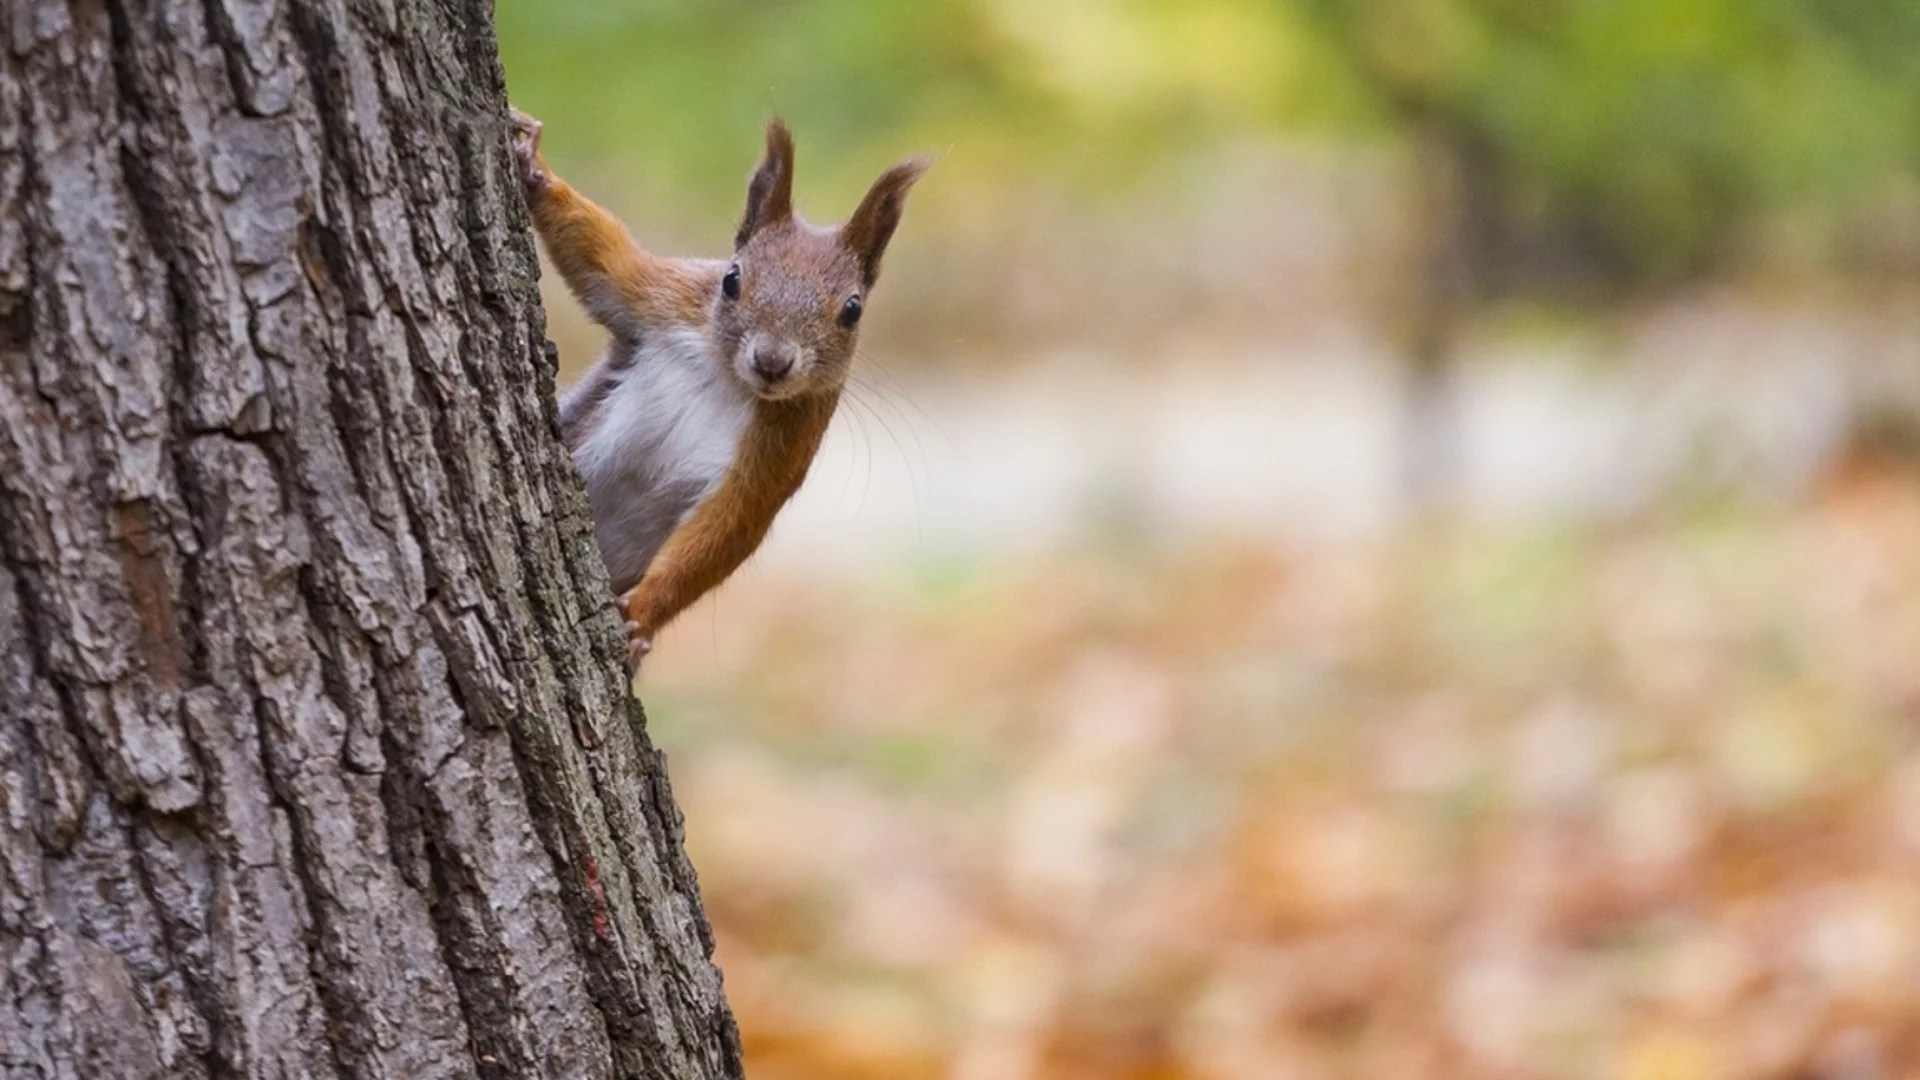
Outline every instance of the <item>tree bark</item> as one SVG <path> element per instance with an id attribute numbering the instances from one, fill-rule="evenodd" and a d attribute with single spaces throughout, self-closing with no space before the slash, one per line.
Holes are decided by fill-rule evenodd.
<path id="1" fill-rule="evenodd" d="M 560 444 L 531 236 L 507 155 L 504 91 L 488 5 L 480 0 L 0 0 L 0 1075 L 11 1077 L 739 1077 L 739 1050 L 663 765 L 623 678 L 621 635 L 577 478 Z"/>

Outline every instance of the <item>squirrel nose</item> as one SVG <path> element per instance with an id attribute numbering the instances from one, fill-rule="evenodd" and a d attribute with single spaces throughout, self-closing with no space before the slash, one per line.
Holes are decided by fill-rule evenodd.
<path id="1" fill-rule="evenodd" d="M 793 356 L 789 350 L 777 348 L 763 347 L 755 349 L 752 365 L 754 372 L 769 382 L 777 382 L 785 378 L 793 369 Z"/>

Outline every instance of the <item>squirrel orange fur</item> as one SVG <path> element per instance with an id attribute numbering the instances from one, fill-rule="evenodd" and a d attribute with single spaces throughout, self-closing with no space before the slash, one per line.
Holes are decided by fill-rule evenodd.
<path id="1" fill-rule="evenodd" d="M 905 160 L 882 173 L 843 226 L 812 227 L 792 209 L 793 139 L 778 119 L 767 126 L 765 156 L 753 173 L 731 260 L 662 258 L 645 250 L 617 219 L 555 175 L 539 153 L 542 125 L 515 108 L 512 145 L 533 222 L 550 258 L 590 316 L 611 334 L 606 353 L 560 400 L 561 432 L 588 489 L 599 544 L 627 623 L 630 657 L 636 666 L 659 630 L 694 601 L 721 583 L 758 548 L 776 515 L 802 483 L 830 421 L 853 360 L 860 318 L 911 187 L 928 166 L 924 159 Z"/>

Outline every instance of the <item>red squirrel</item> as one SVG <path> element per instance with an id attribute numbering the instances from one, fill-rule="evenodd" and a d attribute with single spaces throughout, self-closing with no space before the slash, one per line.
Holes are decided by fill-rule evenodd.
<path id="1" fill-rule="evenodd" d="M 644 250 L 620 221 L 552 173 L 539 152 L 542 124 L 514 108 L 512 147 L 536 231 L 573 295 L 611 336 L 605 354 L 560 400 L 562 436 L 587 487 L 599 545 L 626 620 L 630 663 L 636 667 L 659 630 L 694 601 L 721 583 L 758 548 L 777 513 L 801 485 L 831 419 L 854 357 L 858 326 L 910 188 L 929 165 L 924 157 L 902 161 L 880 175 L 846 223 L 829 229 L 810 225 L 795 213 L 792 200 L 794 145 L 788 130 L 777 118 L 767 126 L 765 156 L 753 173 L 730 260 L 664 258 Z"/>

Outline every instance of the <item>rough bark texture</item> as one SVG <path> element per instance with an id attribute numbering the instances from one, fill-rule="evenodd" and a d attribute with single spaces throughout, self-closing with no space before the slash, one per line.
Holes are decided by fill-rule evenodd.
<path id="1" fill-rule="evenodd" d="M 0 1076 L 732 1077 L 740 1057 L 664 769 L 621 676 L 622 645 L 577 480 L 559 445 L 534 253 L 506 151 L 504 95 L 488 5 L 478 0 L 0 0 Z"/>

